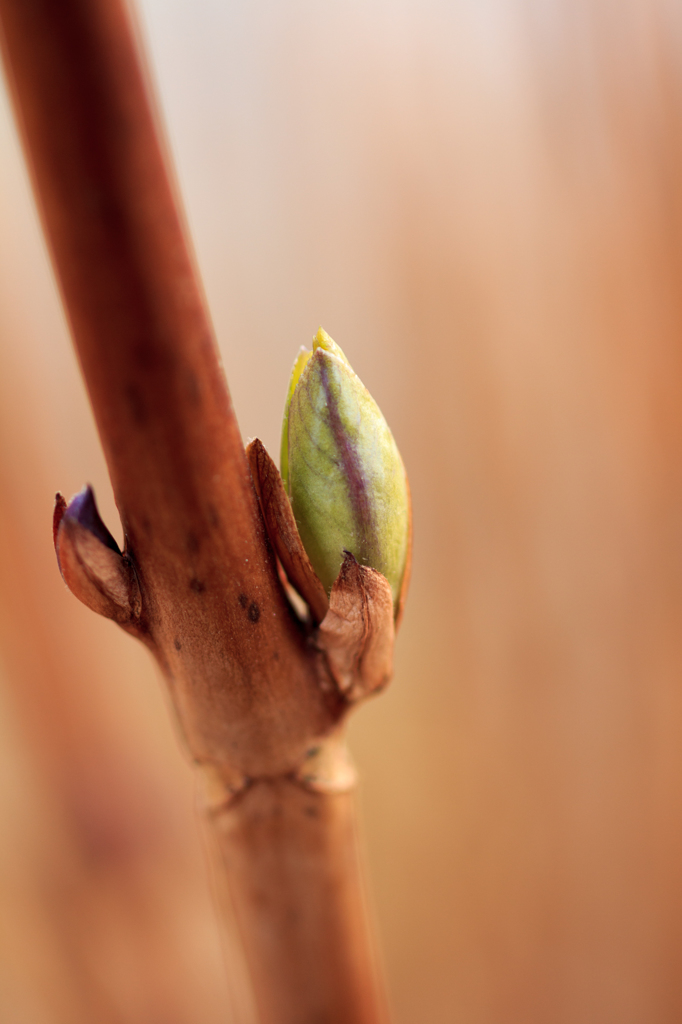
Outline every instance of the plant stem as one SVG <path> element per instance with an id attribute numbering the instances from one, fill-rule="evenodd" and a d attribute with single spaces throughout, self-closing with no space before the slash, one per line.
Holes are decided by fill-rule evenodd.
<path id="1" fill-rule="evenodd" d="M 129 555 L 139 582 L 143 610 L 135 631 L 152 648 L 166 675 L 191 756 L 219 786 L 213 814 L 263 1024 L 374 1024 L 385 1017 L 374 979 L 371 943 L 363 910 L 361 874 L 355 852 L 352 801 L 348 794 L 312 792 L 299 777 L 307 752 L 335 729 L 346 708 L 338 692 L 320 685 L 319 661 L 285 600 L 265 533 L 207 312 L 171 184 L 129 18 L 123 0 L 0 0 L 4 55 L 42 219 L 107 460 Z"/>

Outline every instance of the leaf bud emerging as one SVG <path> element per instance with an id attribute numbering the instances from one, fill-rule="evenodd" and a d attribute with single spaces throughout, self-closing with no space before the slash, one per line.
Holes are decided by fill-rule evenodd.
<path id="1" fill-rule="evenodd" d="M 410 502 L 406 473 L 393 436 L 376 403 L 352 369 L 340 347 L 320 328 L 313 342 L 312 352 L 302 350 L 293 367 L 285 409 L 282 436 L 281 473 L 301 539 L 313 567 L 328 594 L 337 578 L 346 552 L 350 552 L 360 564 L 380 571 L 390 584 L 395 612 L 398 611 L 408 561 L 410 538 Z"/>

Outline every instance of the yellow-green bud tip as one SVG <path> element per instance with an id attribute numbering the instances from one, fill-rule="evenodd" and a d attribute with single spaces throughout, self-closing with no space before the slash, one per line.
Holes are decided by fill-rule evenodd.
<path id="1" fill-rule="evenodd" d="M 350 368 L 350 363 L 342 350 L 324 330 L 321 326 L 313 339 L 312 347 L 312 354 L 321 349 L 331 354 L 336 356 L 340 359 Z"/>

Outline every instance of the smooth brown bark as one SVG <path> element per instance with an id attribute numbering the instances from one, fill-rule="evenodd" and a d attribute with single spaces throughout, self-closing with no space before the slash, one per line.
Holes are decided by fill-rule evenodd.
<path id="1" fill-rule="evenodd" d="M 215 833 L 231 884 L 231 898 L 253 977 L 261 1024 L 345 1024 L 374 1024 L 388 1020 L 380 997 L 373 957 L 367 955 L 365 900 L 357 880 L 360 874 L 353 799 L 351 793 L 323 794 L 309 791 L 287 778 L 255 782 L 236 802 L 214 818 Z M 271 972 L 274 966 L 289 979 L 286 988 L 271 985 Z"/>
<path id="2" fill-rule="evenodd" d="M 351 850 L 352 816 L 349 797 L 306 791 L 305 755 L 336 727 L 346 703 L 332 685 L 320 686 L 319 661 L 285 599 L 264 530 L 206 309 L 169 179 L 128 15 L 120 0 L 0 0 L 6 62 L 45 229 L 107 459 L 125 537 L 124 557 L 139 582 L 140 608 L 125 627 L 148 643 L 165 671 L 191 755 L 217 783 L 221 843 L 264 1024 L 369 1023 L 381 1017 L 373 989 L 370 944 L 362 910 L 360 871 Z"/>

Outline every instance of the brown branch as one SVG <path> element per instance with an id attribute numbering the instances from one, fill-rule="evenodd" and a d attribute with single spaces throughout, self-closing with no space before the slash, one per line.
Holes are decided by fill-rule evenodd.
<path id="1" fill-rule="evenodd" d="M 75 513 L 59 525 L 65 574 L 77 594 L 149 644 L 165 671 L 191 755 L 203 768 L 214 791 L 213 810 L 263 1023 L 373 1024 L 384 1017 L 373 976 L 349 796 L 337 793 L 349 782 L 333 738 L 347 702 L 320 669 L 320 659 L 287 604 L 267 540 L 210 325 L 169 179 L 129 22 L 122 0 L 0 0 L 4 53 L 43 222 L 106 456 L 126 538 L 123 554 L 108 541 L 92 505 L 85 534 Z"/>

